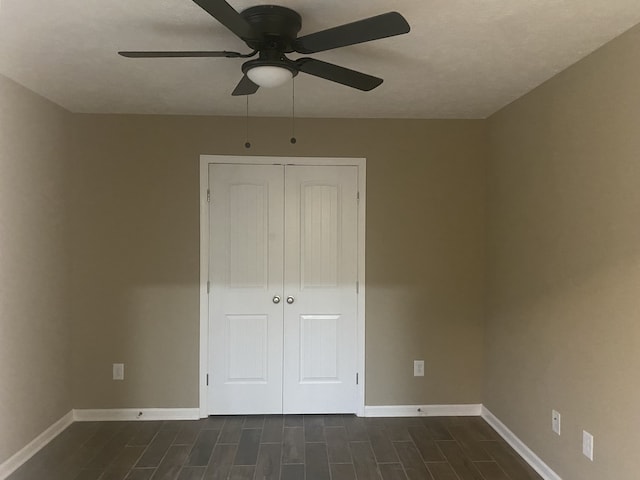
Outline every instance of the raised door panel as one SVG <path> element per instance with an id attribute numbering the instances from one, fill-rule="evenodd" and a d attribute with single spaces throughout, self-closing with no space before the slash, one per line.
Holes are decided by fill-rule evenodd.
<path id="1" fill-rule="evenodd" d="M 308 384 L 313 383 L 332 383 L 339 382 L 338 373 L 339 360 L 338 356 L 339 344 L 338 345 L 340 322 L 340 315 L 303 315 L 300 318 L 300 356 L 299 360 L 300 370 L 300 382 Z"/>
<path id="2" fill-rule="evenodd" d="M 223 345 L 227 368 L 224 374 L 224 383 L 240 383 L 244 384 L 253 383 L 263 384 L 268 382 L 269 378 L 268 371 L 268 354 L 269 350 L 268 339 L 268 315 L 226 315 L 226 319 Z"/>
<path id="3" fill-rule="evenodd" d="M 335 185 L 326 185 L 306 184 L 300 186 L 301 215 L 300 222 L 301 231 L 295 235 L 303 242 L 300 246 L 300 289 L 308 288 L 337 287 L 338 285 L 340 238 L 340 230 L 339 207 L 341 198 L 339 186 Z"/>
<path id="4" fill-rule="evenodd" d="M 227 269 L 228 288 L 267 288 L 268 284 L 269 233 L 268 228 L 269 205 L 268 190 L 268 184 L 255 184 L 237 183 L 229 185 L 229 211 L 227 218 L 229 222 L 228 235 L 229 252 Z"/>

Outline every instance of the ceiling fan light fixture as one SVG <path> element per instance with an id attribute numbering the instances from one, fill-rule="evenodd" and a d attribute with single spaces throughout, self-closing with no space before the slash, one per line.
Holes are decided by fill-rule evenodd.
<path id="1" fill-rule="evenodd" d="M 247 70 L 246 74 L 252 82 L 261 87 L 266 88 L 273 88 L 284 84 L 293 78 L 293 72 L 288 68 L 272 65 L 258 65 Z"/>
<path id="2" fill-rule="evenodd" d="M 225 0 L 192 0 L 244 42 L 251 52 L 246 54 L 228 51 L 120 51 L 120 55 L 131 58 L 193 58 L 198 57 L 251 58 L 258 54 L 258 59 L 248 61 L 242 64 L 242 77 L 230 95 L 241 96 L 256 94 L 260 87 L 277 87 L 287 82 L 300 72 L 363 91 L 370 91 L 383 83 L 382 79 L 354 70 L 307 57 L 290 60 L 286 55 L 294 52 L 306 55 L 408 33 L 411 27 L 402 15 L 393 11 L 319 31 L 299 37 L 301 26 L 301 15 L 288 7 L 269 5 L 257 5 L 238 12 Z"/>

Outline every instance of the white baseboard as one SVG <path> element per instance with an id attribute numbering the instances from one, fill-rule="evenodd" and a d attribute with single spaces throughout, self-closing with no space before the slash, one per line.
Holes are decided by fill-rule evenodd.
<path id="1" fill-rule="evenodd" d="M 481 416 L 535 471 L 545 480 L 562 480 L 560 476 L 557 474 L 545 463 L 528 447 L 505 425 L 483 405 Z"/>
<path id="2" fill-rule="evenodd" d="M 140 409 L 74 409 L 52 425 L 22 449 L 0 465 L 0 480 L 4 480 L 70 425 L 75 421 L 181 420 L 195 420 L 200 418 L 200 408 L 142 408 Z M 464 405 L 406 405 L 384 406 L 365 406 L 364 412 L 366 417 L 404 417 L 427 416 L 481 416 L 544 480 L 563 480 L 547 465 L 505 425 L 483 405 L 477 404 L 466 404 Z"/>
<path id="3" fill-rule="evenodd" d="M 195 408 L 130 408 L 126 409 L 73 409 L 73 421 L 125 421 L 138 420 L 142 421 L 147 420 L 196 420 L 200 418 L 200 408 Z"/>
<path id="4" fill-rule="evenodd" d="M 482 408 L 481 404 L 463 404 L 461 405 L 404 405 L 382 406 L 365 406 L 364 417 L 406 417 L 429 416 L 480 416 Z"/>
<path id="5" fill-rule="evenodd" d="M 28 444 L 0 465 L 0 480 L 4 480 L 21 466 L 51 441 L 65 429 L 74 422 L 73 411 L 71 411 L 64 416 L 49 427 Z"/>

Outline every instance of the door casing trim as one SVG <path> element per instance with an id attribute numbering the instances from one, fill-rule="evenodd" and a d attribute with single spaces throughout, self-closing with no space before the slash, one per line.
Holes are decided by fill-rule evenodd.
<path id="1" fill-rule="evenodd" d="M 200 321 L 199 336 L 199 409 L 201 418 L 208 417 L 208 392 L 207 383 L 209 348 L 208 335 L 208 298 L 207 285 L 209 278 L 209 205 L 207 197 L 209 164 L 299 165 L 324 166 L 356 166 L 358 170 L 358 190 L 359 194 L 358 215 L 358 236 L 357 240 L 358 254 L 358 271 L 359 291 L 357 301 L 357 360 L 358 378 L 356 408 L 356 415 L 365 416 L 365 348 L 365 302 L 366 290 L 365 277 L 366 191 L 366 158 L 298 157 L 258 156 L 200 155 L 200 261 L 199 312 Z"/>

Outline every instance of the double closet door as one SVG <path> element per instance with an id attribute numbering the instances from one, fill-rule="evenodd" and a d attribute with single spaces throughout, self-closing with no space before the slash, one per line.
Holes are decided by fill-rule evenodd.
<path id="1" fill-rule="evenodd" d="M 357 166 L 320 166 L 213 164 L 209 166 L 210 210 L 210 242 L 209 265 L 211 284 L 209 299 L 209 414 L 351 413 L 356 411 L 357 325 Z"/>

